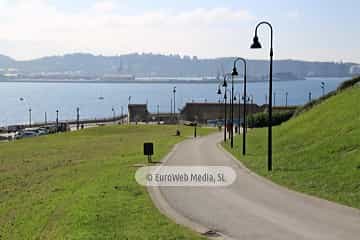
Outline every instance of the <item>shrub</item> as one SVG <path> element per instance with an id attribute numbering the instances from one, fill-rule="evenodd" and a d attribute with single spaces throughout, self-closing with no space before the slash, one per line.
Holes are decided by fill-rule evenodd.
<path id="1" fill-rule="evenodd" d="M 268 126 L 268 112 L 261 112 L 263 113 L 259 113 L 251 115 L 247 118 L 247 122 L 249 127 L 252 128 L 260 128 Z M 289 120 L 293 116 L 295 111 L 275 111 L 274 113 L 273 111 L 272 121 L 272 125 L 274 126 L 279 125 L 284 122 Z"/>
<path id="2" fill-rule="evenodd" d="M 340 85 L 337 89 L 337 91 L 341 91 L 354 86 L 359 83 L 360 83 L 360 76 L 358 77 L 354 77 L 353 79 L 346 81 L 341 84 Z"/>

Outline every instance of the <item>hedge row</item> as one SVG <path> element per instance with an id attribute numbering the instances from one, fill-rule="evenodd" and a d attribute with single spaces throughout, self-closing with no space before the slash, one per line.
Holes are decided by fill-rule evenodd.
<path id="1" fill-rule="evenodd" d="M 268 126 L 269 121 L 268 112 L 260 112 L 262 113 L 258 113 L 248 116 L 247 121 L 248 127 L 253 128 L 260 128 Z M 274 111 L 272 117 L 272 125 L 274 126 L 279 125 L 284 122 L 289 120 L 293 116 L 295 111 Z"/>

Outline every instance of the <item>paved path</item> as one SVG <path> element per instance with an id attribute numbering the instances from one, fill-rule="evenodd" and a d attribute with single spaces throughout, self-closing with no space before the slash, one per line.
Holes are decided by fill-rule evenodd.
<path id="1" fill-rule="evenodd" d="M 217 230 L 228 238 L 246 240 L 270 239 L 279 240 L 315 239 L 334 240 L 360 240 L 360 211 L 294 192 L 278 186 L 252 173 L 233 160 L 231 156 L 220 149 L 217 143 L 221 141 L 222 134 L 215 134 L 204 138 L 191 139 L 179 144 L 167 158 L 165 164 L 178 166 L 185 165 L 214 165 L 231 166 L 237 172 L 237 180 L 232 186 L 220 188 L 192 187 L 171 187 L 151 188 L 150 192 L 157 206 L 166 214 L 179 223 L 190 226 L 199 231 L 204 231 L 204 227 Z"/>

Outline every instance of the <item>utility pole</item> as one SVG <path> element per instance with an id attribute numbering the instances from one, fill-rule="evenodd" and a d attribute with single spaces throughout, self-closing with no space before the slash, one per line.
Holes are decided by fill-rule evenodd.
<path id="1" fill-rule="evenodd" d="M 47 112 L 45 112 L 44 117 L 44 122 L 46 126 L 47 124 Z"/>

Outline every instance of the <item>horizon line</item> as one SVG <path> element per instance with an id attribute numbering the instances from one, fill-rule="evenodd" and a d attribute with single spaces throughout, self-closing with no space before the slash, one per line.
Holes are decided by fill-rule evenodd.
<path id="1" fill-rule="evenodd" d="M 57 57 L 63 57 L 73 55 L 89 55 L 97 57 L 119 57 L 133 55 L 154 55 L 170 57 L 171 56 L 180 56 L 181 59 L 184 59 L 184 57 L 189 57 L 192 59 L 196 57 L 200 60 L 214 60 L 236 58 L 239 56 L 234 56 L 212 57 L 199 57 L 195 55 L 184 54 L 172 53 L 167 54 L 165 53 L 143 52 L 129 52 L 131 53 L 109 55 L 103 54 L 99 54 L 88 52 L 84 52 L 78 51 L 80 52 L 75 52 L 60 54 L 55 54 L 32 58 L 26 59 L 17 59 L 8 55 L 0 53 L 0 57 L 1 56 L 9 58 L 14 61 L 19 62 L 24 62 L 37 60 L 46 58 Z M 274 59 L 274 61 L 292 61 L 309 62 L 326 63 L 330 63 L 349 64 L 360 65 L 359 63 L 351 61 L 347 61 L 315 60 L 310 60 L 286 58 L 281 59 Z M 244 58 L 250 61 L 269 61 L 265 58 L 261 59 Z"/>

